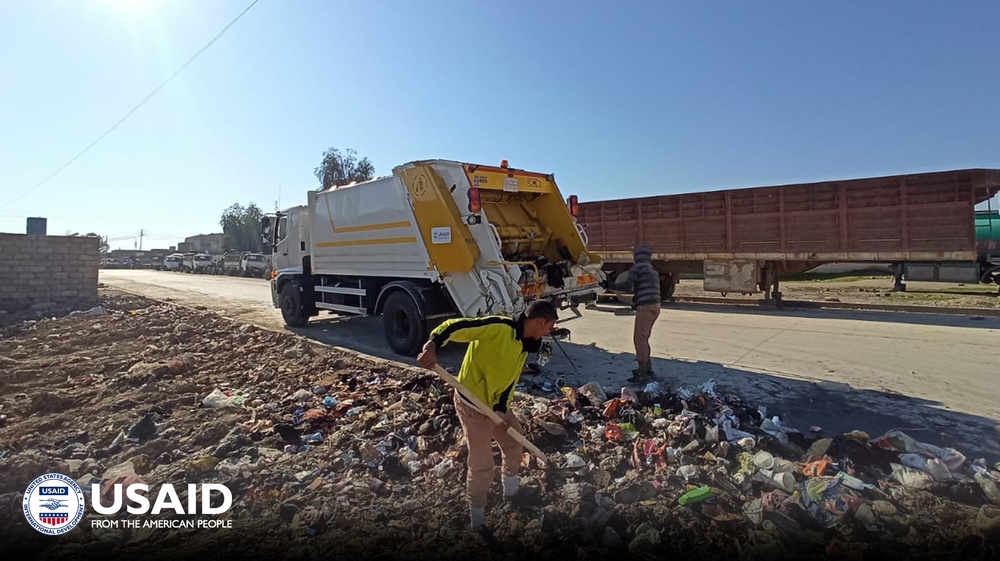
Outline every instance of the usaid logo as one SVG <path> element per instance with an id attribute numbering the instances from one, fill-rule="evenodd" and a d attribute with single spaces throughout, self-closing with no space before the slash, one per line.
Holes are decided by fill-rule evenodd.
<path id="1" fill-rule="evenodd" d="M 48 473 L 37 478 L 29 485 L 23 496 L 23 512 L 28 522 L 39 532 L 50 535 L 60 535 L 70 531 L 80 523 L 85 511 L 85 501 L 82 489 L 72 478 L 58 473 Z"/>

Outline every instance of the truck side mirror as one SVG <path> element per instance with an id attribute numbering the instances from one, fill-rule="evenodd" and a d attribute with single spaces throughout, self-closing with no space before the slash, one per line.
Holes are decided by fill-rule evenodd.
<path id="1" fill-rule="evenodd" d="M 261 217 L 261 236 L 262 240 L 265 245 L 271 245 L 272 231 L 272 222 L 271 217 L 267 216 Z"/>

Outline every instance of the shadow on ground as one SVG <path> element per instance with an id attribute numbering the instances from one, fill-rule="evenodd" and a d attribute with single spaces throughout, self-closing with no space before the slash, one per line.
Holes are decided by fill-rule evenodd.
<path id="1" fill-rule="evenodd" d="M 682 387 L 693 390 L 700 384 L 714 378 L 720 392 L 737 394 L 752 405 L 766 407 L 769 416 L 779 415 L 788 425 L 807 433 L 813 426 L 822 428 L 822 435 L 832 435 L 853 430 L 863 430 L 874 438 L 892 429 L 901 429 L 920 441 L 941 446 L 954 447 L 973 459 L 980 457 L 995 458 L 1000 455 L 1000 431 L 995 420 L 941 408 L 939 402 L 884 391 L 857 389 L 843 383 L 794 379 L 730 367 L 714 362 L 692 362 L 679 360 L 653 359 L 658 381 L 672 391 Z M 593 381 L 610 388 L 626 387 L 635 363 L 633 354 L 614 353 L 594 345 L 585 346 L 563 341 L 553 345 L 552 357 L 539 374 L 524 374 L 521 381 L 531 394 L 555 398 L 555 393 L 542 391 L 543 383 L 561 380 L 574 388 Z M 292 330 L 301 335 L 329 345 L 344 347 L 381 358 L 415 365 L 415 358 L 398 355 L 389 349 L 383 337 L 381 317 L 351 318 L 334 316 L 330 319 L 316 319 L 308 327 Z M 734 310 L 728 307 L 724 313 L 750 313 L 793 314 L 804 317 L 867 316 L 872 321 L 901 321 L 900 314 L 856 313 L 843 314 L 820 311 L 771 312 Z M 452 343 L 439 352 L 440 364 L 457 372 L 466 346 Z M 927 321 L 934 325 L 975 326 L 982 324 L 967 318 L 943 316 L 909 317 L 918 322 Z M 597 310 L 622 314 L 632 313 L 627 307 L 597 306 Z M 530 356 L 529 362 L 537 361 L 537 356 Z"/>

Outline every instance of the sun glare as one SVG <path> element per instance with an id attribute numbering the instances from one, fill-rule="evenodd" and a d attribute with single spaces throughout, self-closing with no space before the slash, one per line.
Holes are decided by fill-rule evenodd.
<path id="1" fill-rule="evenodd" d="M 152 8 L 155 3 L 155 0 L 105 0 L 112 8 L 128 14 L 141 15 L 146 13 Z"/>

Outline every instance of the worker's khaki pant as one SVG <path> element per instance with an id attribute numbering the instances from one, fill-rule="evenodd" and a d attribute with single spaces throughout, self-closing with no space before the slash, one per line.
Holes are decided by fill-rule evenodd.
<path id="1" fill-rule="evenodd" d="M 640 373 L 647 373 L 651 371 L 651 351 L 649 341 L 652 331 L 653 326 L 660 314 L 661 308 L 661 303 L 641 305 L 636 308 L 636 312 L 633 337 L 638 367 Z"/>
<path id="2" fill-rule="evenodd" d="M 523 452 L 523 447 L 489 418 L 462 400 L 456 391 L 454 400 L 458 416 L 464 430 L 468 443 L 467 495 L 470 507 L 481 508 L 486 506 L 489 490 L 494 478 L 495 463 L 492 450 L 492 441 L 496 440 L 502 452 L 502 473 L 506 476 L 517 476 Z M 497 413 L 508 425 L 521 432 L 521 426 L 511 411 L 504 413 Z"/>

